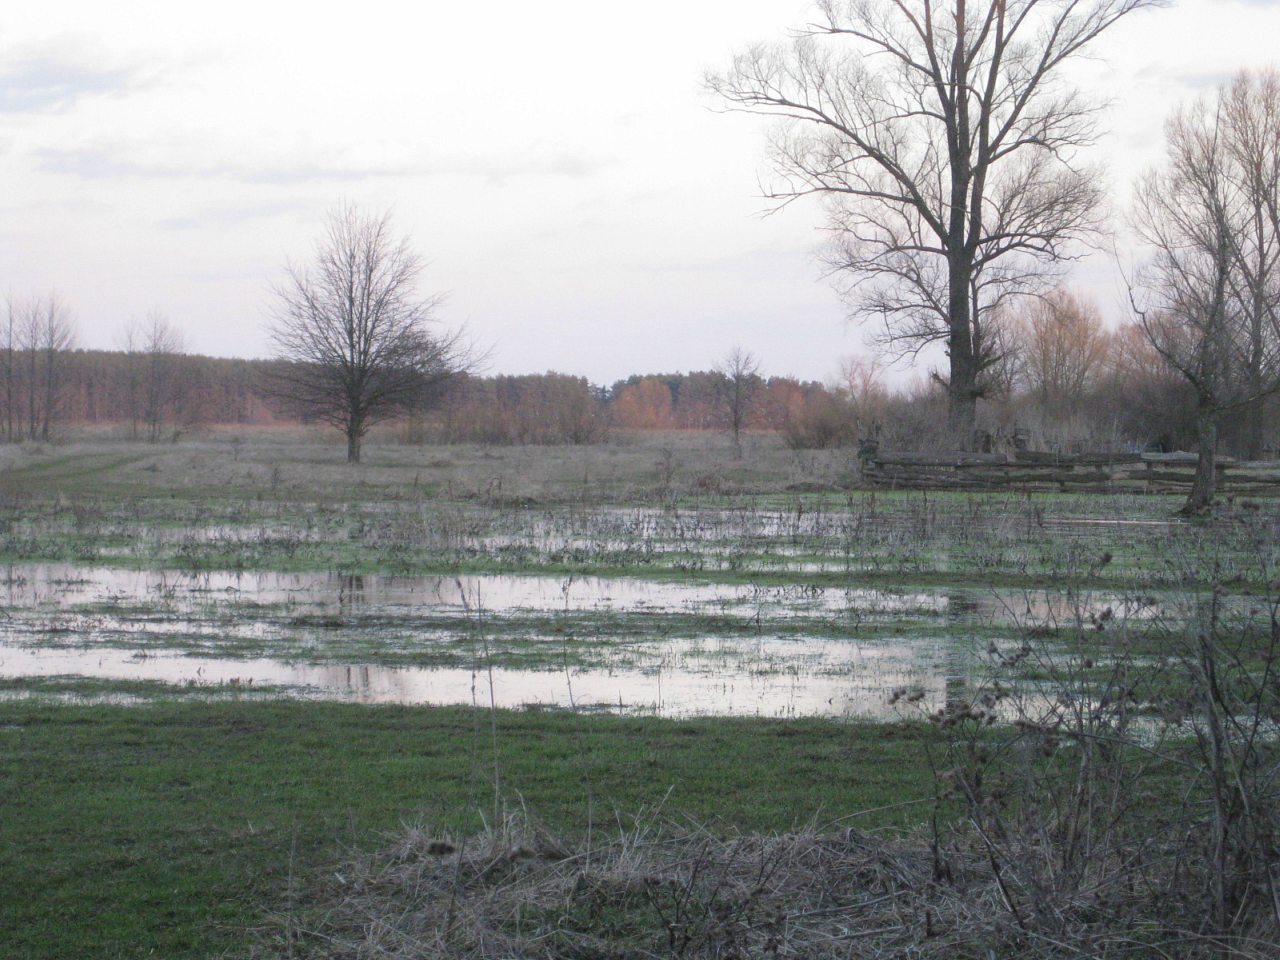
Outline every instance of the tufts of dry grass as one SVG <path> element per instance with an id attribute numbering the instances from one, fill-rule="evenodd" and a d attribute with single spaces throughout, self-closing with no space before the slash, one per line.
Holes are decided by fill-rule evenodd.
<path id="1" fill-rule="evenodd" d="M 1225 939 L 1195 932 L 1196 918 L 1171 911 L 1166 886 L 1177 882 L 1167 863 L 1117 884 L 1055 898 L 1051 890 L 1021 888 L 975 836 L 969 843 L 958 832 L 945 844 L 878 837 L 855 830 L 722 837 L 703 827 L 640 818 L 608 835 L 569 845 L 518 817 L 494 829 L 465 839 L 445 838 L 420 828 L 408 828 L 382 851 L 354 856 L 280 914 L 262 957 L 363 958 L 649 958 L 844 957 L 877 958 L 1222 958 L 1253 960 L 1276 957 L 1275 928 L 1267 917 Z"/>
<path id="2" fill-rule="evenodd" d="M 724 435 L 712 431 L 615 434 L 607 442 L 578 446 L 405 445 L 383 431 L 370 436 L 361 465 L 346 464 L 342 433 L 318 427 L 257 427 L 232 431 L 209 429 L 175 443 L 149 444 L 93 433 L 57 445 L 31 444 L 0 446 L 0 472 L 9 488 L 19 484 L 39 494 L 51 488 L 70 494 L 101 495 L 104 487 L 132 495 L 264 496 L 274 499 L 327 501 L 334 498 L 364 500 L 416 498 L 425 495 L 514 507 L 539 502 L 607 502 L 644 503 L 690 495 L 781 492 L 799 483 L 800 489 L 835 490 L 850 484 L 853 468 L 848 451 L 791 451 L 772 433 L 746 437 L 741 458 Z"/>

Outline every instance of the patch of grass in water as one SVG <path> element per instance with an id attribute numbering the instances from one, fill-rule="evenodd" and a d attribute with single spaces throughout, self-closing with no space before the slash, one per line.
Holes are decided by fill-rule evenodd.
<path id="1" fill-rule="evenodd" d="M 71 675 L 38 677 L 0 678 L 0 700 L 28 700 L 45 702 L 66 701 L 81 701 L 87 703 L 130 704 L 152 703 L 165 700 L 183 700 L 195 698 L 205 700 L 222 698 L 241 699 L 245 697 L 279 697 L 290 692 L 288 688 L 265 686 L 251 688 L 226 684 L 170 684 L 159 681 L 110 679 Z"/>

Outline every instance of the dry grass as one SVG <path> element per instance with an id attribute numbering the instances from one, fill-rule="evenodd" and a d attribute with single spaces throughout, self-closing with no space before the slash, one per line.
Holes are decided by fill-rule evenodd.
<path id="1" fill-rule="evenodd" d="M 1097 887 L 1089 896 L 1023 888 L 977 836 L 958 831 L 947 844 L 878 837 L 853 830 L 722 837 L 698 825 L 662 824 L 644 816 L 630 825 L 614 824 L 609 836 L 570 845 L 516 818 L 482 835 L 453 840 L 420 828 L 407 829 L 384 850 L 354 857 L 329 874 L 323 889 L 293 894 L 291 906 L 278 917 L 275 940 L 260 956 L 331 958 L 701 958 L 761 957 L 962 958 L 1275 958 L 1276 928 L 1267 918 L 1226 938 L 1199 934 L 1197 917 L 1177 913 L 1169 888 L 1179 883 L 1170 860 L 1129 875 L 1129 884 Z"/>
<path id="2" fill-rule="evenodd" d="M 554 501 L 648 502 L 691 494 L 775 492 L 807 485 L 830 490 L 848 483 L 857 467 L 846 451 L 790 451 L 775 434 L 744 435 L 741 458 L 735 455 L 729 436 L 714 432 L 616 432 L 605 443 L 577 446 L 408 445 L 396 442 L 392 430 L 370 435 L 361 465 L 347 465 L 342 434 L 317 427 L 257 427 L 238 430 L 210 428 L 176 443 L 150 444 L 123 440 L 101 432 L 85 433 L 58 444 L 25 444 L 0 447 L 0 473 L 20 481 L 26 473 L 38 476 L 41 486 L 54 477 L 65 486 L 77 479 L 68 474 L 79 468 L 89 489 L 98 490 L 103 482 L 140 495 L 229 490 L 303 499 L 328 499 L 339 493 L 363 499 L 410 497 L 423 494 L 506 503 Z"/>

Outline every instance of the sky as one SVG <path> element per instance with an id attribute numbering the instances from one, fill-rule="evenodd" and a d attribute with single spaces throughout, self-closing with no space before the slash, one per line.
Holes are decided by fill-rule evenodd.
<path id="1" fill-rule="evenodd" d="M 345 203 L 376 215 L 386 211 L 424 259 L 423 294 L 445 294 L 437 318 L 489 350 L 486 373 L 566 372 L 606 384 L 631 374 L 712 368 L 735 346 L 757 354 L 765 374 L 827 380 L 844 357 L 870 355 L 863 328 L 850 323 L 818 260 L 822 214 L 818 204 L 798 203 L 773 213 L 762 198 L 766 120 L 722 111 L 702 80 L 751 43 L 778 41 L 813 17 L 811 5 L 797 0 L 653 0 L 641 5 L 572 0 L 461 2 L 158 2 L 45 2 L 4 5 L 0 13 L 0 286 L 16 298 L 55 290 L 71 306 L 83 347 L 114 348 L 129 320 L 160 310 L 182 331 L 188 351 L 224 356 L 268 357 L 272 290 L 288 263 L 308 260 L 328 212 Z M 1137 173 L 1161 159 L 1163 121 L 1176 106 L 1208 93 L 1240 69 L 1276 63 L 1280 0 L 1181 0 L 1164 9 L 1135 14 L 1103 38 L 1072 76 L 1085 90 L 1112 100 L 1091 158 L 1103 167 L 1119 222 Z M 1070 277 L 1116 322 L 1125 302 L 1114 255 L 1099 251 L 1078 264 Z M 1121 228 L 1116 237 L 1122 263 L 1135 257 Z"/>

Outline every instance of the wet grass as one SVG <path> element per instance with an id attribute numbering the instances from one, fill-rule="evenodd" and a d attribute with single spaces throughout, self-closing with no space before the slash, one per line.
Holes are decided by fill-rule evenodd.
<path id="1" fill-rule="evenodd" d="M 671 816 L 685 813 L 726 830 L 778 830 L 931 794 L 931 779 L 919 762 L 920 740 L 934 734 L 917 726 L 839 724 L 819 721 L 643 720 L 546 712 L 499 712 L 287 702 L 152 702 L 144 706 L 76 705 L 0 700 L 0 917 L 4 918 L 0 956 L 39 960 L 72 956 L 189 958 L 244 954 L 263 920 L 262 904 L 280 903 L 292 875 L 312 875 L 344 854 L 339 845 L 375 842 L 375 834 L 421 817 L 447 831 L 472 831 L 495 812 L 494 764 L 500 773 L 497 805 L 523 805 L 557 829 L 578 831 L 592 818 L 602 825 L 664 801 Z M 859 826 L 886 827 L 917 822 L 916 807 L 896 807 L 857 820 Z"/>
<path id="2" fill-rule="evenodd" d="M 620 576 L 731 583 L 844 585 L 852 581 L 873 585 L 1042 587 L 1049 584 L 1132 589 L 1180 588 L 1205 579 L 1207 568 L 1250 589 L 1263 588 L 1266 566 L 1274 562 L 1280 513 L 1273 508 L 1230 511 L 1202 523 L 1164 524 L 1174 504 L 1162 498 L 1045 495 L 1027 496 L 967 494 L 967 501 L 906 493 L 853 494 L 835 502 L 824 495 L 792 495 L 785 510 L 748 501 L 731 510 L 692 497 L 671 509 L 617 509 L 608 505 L 509 509 L 453 500 L 351 501 L 338 507 L 297 500 L 213 501 L 198 510 L 185 500 L 150 498 L 131 502 L 12 498 L 0 515 L 0 561 L 82 562 L 143 569 L 320 571 L 405 575 L 533 572 L 554 576 Z M 1083 513 L 1088 520 L 1139 519 L 1149 525 L 1077 524 Z"/>
<path id="3" fill-rule="evenodd" d="M 140 706 L 171 702 L 208 702 L 218 700 L 241 702 L 299 696 L 307 692 L 284 686 L 183 683 L 174 684 L 158 681 L 99 678 L 72 674 L 63 676 L 0 678 L 0 701 L 13 702 L 22 701 L 47 705 L 65 704 L 79 706 L 99 705 L 120 706 Z"/>
<path id="4" fill-rule="evenodd" d="M 1067 577 L 1079 585 L 1181 586 L 1208 551 L 1255 587 L 1261 586 L 1256 560 L 1260 544 L 1275 543 L 1280 513 L 1271 501 L 1242 501 L 1199 523 L 1172 522 L 1178 499 L 1165 496 L 892 491 L 797 493 L 784 489 L 801 472 L 837 470 L 836 463 L 760 449 L 755 464 L 741 465 L 755 480 L 731 494 L 701 491 L 695 482 L 653 485 L 653 461 L 667 451 L 626 447 L 571 451 L 379 448 L 384 464 L 345 470 L 324 447 L 245 447 L 246 463 L 228 460 L 226 447 L 184 444 L 173 447 L 75 448 L 14 458 L 0 474 L 0 560 L 77 561 L 146 568 L 323 571 L 366 573 L 544 572 L 555 575 L 635 575 L 728 582 L 894 582 L 1036 586 Z M 615 471 L 592 482 L 566 482 L 599 461 L 616 461 Z M 434 472 L 471 474 L 475 482 L 441 486 L 421 480 Z M 708 456 L 707 451 L 681 450 L 682 457 Z"/>
<path id="5" fill-rule="evenodd" d="M 785 487 L 815 478 L 834 489 L 849 469 L 837 456 L 801 459 L 770 448 L 741 466 L 687 448 L 526 451 L 374 449 L 371 464 L 348 470 L 329 447 L 192 445 L 0 452 L 0 557 L 18 594 L 30 560 L 146 570 L 422 575 L 533 574 L 555 583 L 591 574 L 626 578 L 654 592 L 694 583 L 761 592 L 759 611 L 614 611 L 565 605 L 562 610 L 362 616 L 295 605 L 169 595 L 90 602 L 62 612 L 7 610 L 10 634 L 54 646 L 84 644 L 95 617 L 134 619 L 137 633 L 100 631 L 100 641 L 121 649 L 392 664 L 558 668 L 638 664 L 644 647 L 701 638 L 704 666 L 727 668 L 716 641 L 757 636 L 997 648 L 1011 678 L 1032 685 L 1057 679 L 1053 660 L 1016 656 L 1027 639 L 1092 661 L 1075 672 L 1083 696 L 1111 670 L 1111 654 L 1159 658 L 1195 615 L 1197 598 L 1212 584 L 1236 603 L 1267 590 L 1280 563 L 1280 512 L 1275 503 L 1233 504 L 1197 523 L 1170 523 L 1176 498 L 1045 494 L 795 493 Z M 0 688 L 0 957 L 201 957 L 247 953 L 264 904 L 280 904 L 292 875 L 314 875 L 343 858 L 338 841 L 361 845 L 417 815 L 461 833 L 519 803 L 569 834 L 661 800 L 723 831 L 785 829 L 809 819 L 889 806 L 859 826 L 918 825 L 923 808 L 893 805 L 933 794 L 932 774 L 920 748 L 940 731 L 920 725 L 615 717 L 550 710 L 488 713 L 460 708 L 378 707 L 265 699 L 235 689 L 68 677 L 9 679 Z M 1186 612 L 1155 623 L 1093 624 L 1006 612 L 974 619 L 919 612 L 802 611 L 801 591 L 851 588 L 955 593 L 958 608 L 993 591 L 1110 593 L 1174 591 L 1186 601 Z M 975 691 L 950 669 L 939 698 Z M 791 667 L 774 652 L 755 664 L 781 679 Z M 236 632 L 246 619 L 268 624 L 266 635 Z M 197 629 L 172 629 L 181 617 L 194 617 Z"/>

